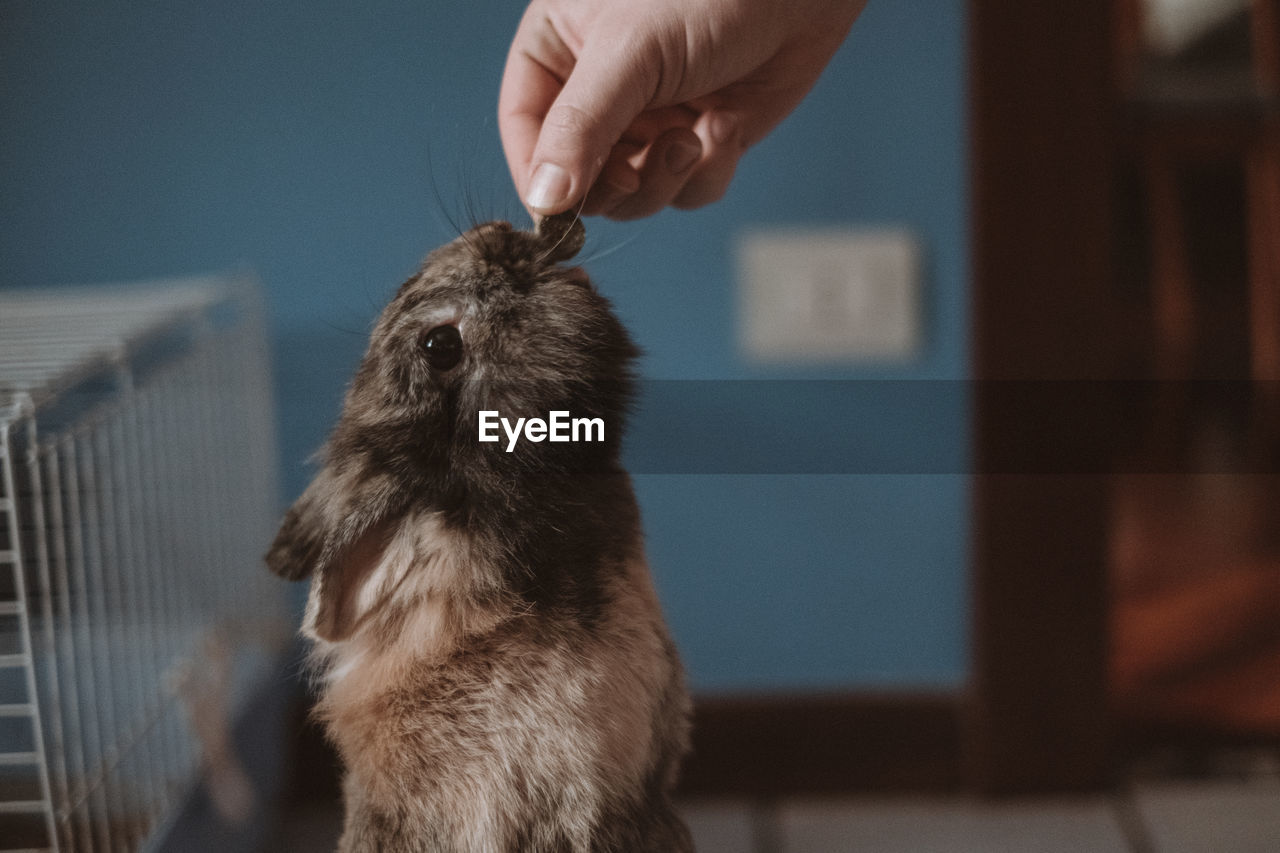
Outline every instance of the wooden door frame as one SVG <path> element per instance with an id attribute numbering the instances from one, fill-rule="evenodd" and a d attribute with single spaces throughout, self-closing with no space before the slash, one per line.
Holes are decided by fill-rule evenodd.
<path id="1" fill-rule="evenodd" d="M 1054 469 L 1050 436 L 1038 447 L 1016 403 L 1020 387 L 1042 397 L 1048 382 L 1106 380 L 1122 376 L 1115 320 L 1112 247 L 1114 165 L 1116 154 L 1111 5 L 1107 0 L 1085 0 L 1064 4 L 971 0 L 969 5 L 972 369 L 975 381 L 972 579 L 973 629 L 970 690 L 965 713 L 965 769 L 971 785 L 990 794 L 1095 789 L 1108 778 L 1107 649 L 1107 478 L 1103 470 Z M 1027 452 L 1047 464 L 1024 466 Z M 1105 415 L 1074 412 L 1083 421 Z"/>

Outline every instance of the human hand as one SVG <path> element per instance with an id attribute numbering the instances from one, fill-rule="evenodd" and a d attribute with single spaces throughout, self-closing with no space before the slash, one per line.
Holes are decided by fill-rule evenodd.
<path id="1" fill-rule="evenodd" d="M 665 207 L 696 208 L 717 200 L 725 193 L 742 154 L 771 131 L 807 94 L 843 40 L 867 0 L 636 0 L 624 3 L 607 0 L 531 0 L 509 51 L 499 102 L 499 125 L 506 157 L 519 195 L 533 214 L 559 213 L 583 201 L 582 212 L 629 220 L 650 215 Z"/>

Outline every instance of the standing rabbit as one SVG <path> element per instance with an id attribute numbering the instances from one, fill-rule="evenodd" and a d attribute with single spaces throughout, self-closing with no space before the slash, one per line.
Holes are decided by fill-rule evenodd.
<path id="1" fill-rule="evenodd" d="M 602 851 L 680 853 L 694 848 L 670 796 L 688 741 L 689 702 L 680 665 L 651 584 L 633 488 L 619 460 L 623 421 L 632 391 L 635 348 L 608 304 L 581 269 L 559 266 L 579 251 L 585 234 L 578 219 L 557 215 L 529 233 L 499 222 L 478 226 L 432 254 L 383 311 L 323 456 L 324 467 L 287 514 L 266 559 L 272 571 L 290 580 L 313 576 L 305 620 L 322 686 L 317 711 L 346 766 L 343 853 Z M 482 441 L 481 412 L 495 413 L 510 424 L 566 414 L 604 426 L 566 442 L 529 426 L 522 435 Z"/>

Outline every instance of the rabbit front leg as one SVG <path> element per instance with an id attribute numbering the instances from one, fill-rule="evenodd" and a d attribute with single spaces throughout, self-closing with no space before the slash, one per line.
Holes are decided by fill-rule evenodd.
<path id="1" fill-rule="evenodd" d="M 363 534 L 391 515 L 402 511 L 407 499 L 394 480 L 386 475 L 370 473 L 364 460 L 356 459 L 341 465 L 330 462 L 323 467 L 304 492 L 286 513 L 276 537 L 265 558 L 268 568 L 286 580 L 300 580 L 323 571 Z"/>

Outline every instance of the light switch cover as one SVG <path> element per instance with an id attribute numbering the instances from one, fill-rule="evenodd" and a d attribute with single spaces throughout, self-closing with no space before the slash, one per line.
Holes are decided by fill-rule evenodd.
<path id="1" fill-rule="evenodd" d="M 747 233 L 738 244 L 740 302 L 739 329 L 743 353 L 752 361 L 771 363 L 905 362 L 913 360 L 921 347 L 920 251 L 915 237 L 907 229 L 787 230 Z"/>

